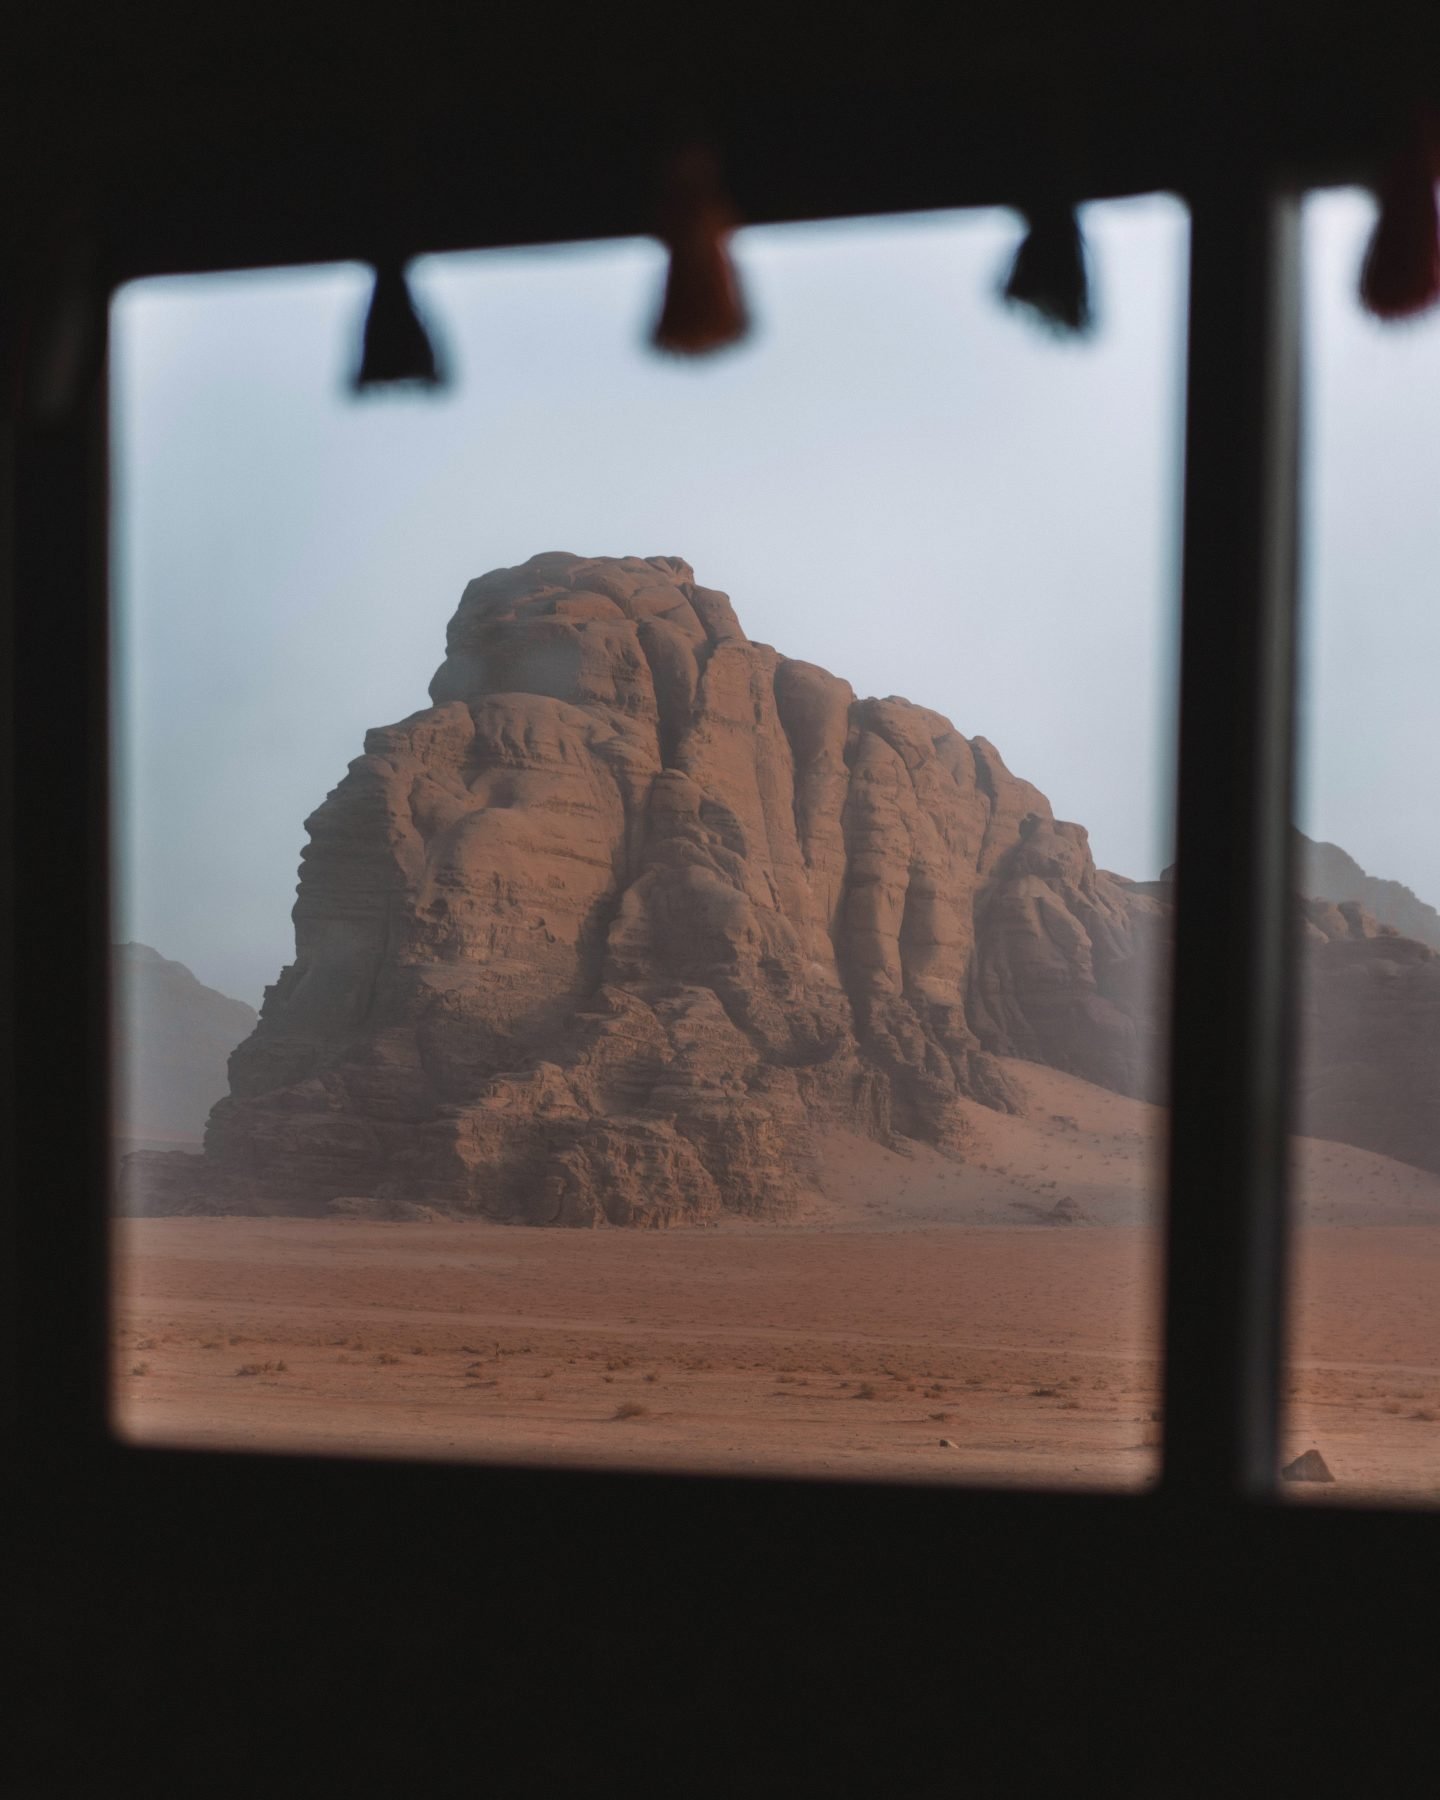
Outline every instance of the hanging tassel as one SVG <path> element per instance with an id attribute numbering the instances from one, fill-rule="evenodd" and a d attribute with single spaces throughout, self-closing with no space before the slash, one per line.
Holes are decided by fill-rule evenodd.
<path id="1" fill-rule="evenodd" d="M 377 262 L 374 289 L 364 327 L 361 360 L 352 382 L 355 391 L 361 392 L 380 387 L 403 385 L 437 388 L 445 383 L 433 345 L 406 283 L 403 263 L 394 259 Z"/>
<path id="2" fill-rule="evenodd" d="M 1028 307 L 1057 332 L 1084 336 L 1093 325 L 1084 239 L 1073 207 L 1064 203 L 1049 203 L 1026 209 L 1027 232 L 1018 249 L 1002 290 L 1004 299 L 1012 305 Z"/>
<path id="3" fill-rule="evenodd" d="M 1377 318 L 1389 321 L 1415 316 L 1440 301 L 1440 214 L 1437 210 L 1433 136 L 1427 120 L 1420 120 L 1409 144 L 1392 162 L 1380 191 L 1380 213 L 1362 265 L 1359 292 L 1363 308 Z"/>
<path id="4" fill-rule="evenodd" d="M 748 329 L 749 321 L 728 241 L 739 220 L 721 181 L 717 161 L 709 151 L 697 147 L 684 152 L 672 169 L 658 234 L 671 252 L 661 311 L 651 338 L 656 349 L 679 355 L 704 355 L 741 341 Z"/>

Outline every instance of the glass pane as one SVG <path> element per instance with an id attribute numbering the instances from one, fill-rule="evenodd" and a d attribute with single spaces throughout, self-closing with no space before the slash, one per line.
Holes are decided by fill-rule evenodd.
<path id="1" fill-rule="evenodd" d="M 1429 397 L 1440 392 L 1440 326 L 1433 317 L 1399 327 L 1377 325 L 1355 301 L 1356 276 L 1376 214 L 1373 197 L 1354 190 L 1319 193 L 1306 202 L 1305 545 L 1300 851 L 1304 943 L 1295 1167 L 1298 1193 L 1287 1462 L 1307 1458 L 1285 1490 L 1298 1498 L 1440 1497 L 1440 912 L 1440 842 L 1433 828 L 1440 759 L 1435 727 L 1434 676 L 1440 665 L 1440 519 L 1433 493 L 1440 467 Z"/>
<path id="2" fill-rule="evenodd" d="M 996 301 L 1018 223 L 1000 212 L 743 232 L 736 248 L 759 327 L 747 345 L 693 366 L 654 358 L 643 339 L 662 273 L 659 250 L 640 242 L 428 260 L 413 275 L 458 379 L 446 396 L 353 401 L 343 386 L 368 291 L 358 267 L 140 283 L 117 297 L 114 320 L 121 1116 L 117 1117 L 116 1428 L 135 1440 L 907 1478 L 1139 1485 L 1153 1476 L 1158 1435 L 1156 1203 L 1160 1144 L 1186 219 L 1176 202 L 1158 197 L 1087 208 L 1100 326 L 1090 341 L 1059 341 Z"/>

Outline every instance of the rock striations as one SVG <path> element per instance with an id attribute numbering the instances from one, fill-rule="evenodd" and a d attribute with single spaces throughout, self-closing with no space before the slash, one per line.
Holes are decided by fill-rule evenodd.
<path id="1" fill-rule="evenodd" d="M 995 1056 L 1035 1058 L 1129 1094 L 1149 1095 L 1161 1061 L 1147 995 L 1169 908 L 1094 866 L 1082 828 L 1054 820 L 1044 796 L 937 714 L 901 699 L 858 699 L 845 681 L 746 638 L 725 595 L 703 587 L 676 557 L 590 559 L 554 552 L 470 582 L 451 624 L 428 708 L 379 731 L 310 820 L 295 911 L 296 958 L 268 991 L 257 1029 L 230 1059 L 230 1095 L 211 1112 L 203 1157 L 132 1157 L 131 1206 L 303 1212 L 362 1206 L 570 1224 L 698 1222 L 725 1212 L 784 1218 L 815 1188 L 815 1135 L 841 1123 L 886 1143 L 912 1136 L 963 1155 L 966 1099 L 1005 1109 L 1016 1103 Z"/>

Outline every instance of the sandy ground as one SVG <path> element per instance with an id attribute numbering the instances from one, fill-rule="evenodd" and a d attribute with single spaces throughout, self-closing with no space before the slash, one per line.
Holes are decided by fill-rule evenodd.
<path id="1" fill-rule="evenodd" d="M 490 1225 L 251 1219 L 146 1219 L 117 1221 L 114 1405 L 117 1430 L 132 1441 L 243 1447 L 909 1479 L 1138 1487 L 1155 1477 L 1159 1452 L 1158 1112 L 1050 1072 L 1012 1064 L 1027 1093 L 1027 1117 L 1005 1118 L 974 1108 L 974 1141 L 963 1164 L 918 1146 L 906 1157 L 839 1134 L 825 1147 L 823 1200 L 798 1222 L 651 1233 L 559 1231 Z M 1289 1455 L 1317 1445 L 1336 1477 L 1335 1486 L 1293 1491 L 1315 1498 L 1440 1495 L 1440 1179 L 1338 1145 L 1299 1146 L 1303 1227 L 1298 1235 Z"/>

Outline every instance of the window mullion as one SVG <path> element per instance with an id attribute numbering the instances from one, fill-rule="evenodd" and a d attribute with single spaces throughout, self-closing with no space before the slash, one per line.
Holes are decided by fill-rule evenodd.
<path id="1" fill-rule="evenodd" d="M 1167 1255 L 1165 1489 L 1180 1494 L 1218 1498 L 1267 1490 L 1277 1467 L 1286 1207 L 1285 1187 L 1294 942 L 1291 819 L 1293 773 L 1299 326 L 1298 203 L 1254 169 L 1238 167 L 1193 195 L 1187 412 L 1169 1208 Z"/>

